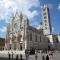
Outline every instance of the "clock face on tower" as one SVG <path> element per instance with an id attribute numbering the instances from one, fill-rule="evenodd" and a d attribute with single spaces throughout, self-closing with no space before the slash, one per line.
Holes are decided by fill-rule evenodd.
<path id="1" fill-rule="evenodd" d="M 14 29 L 15 33 L 17 31 L 19 31 L 20 27 L 20 21 L 16 21 L 14 25 Z"/>

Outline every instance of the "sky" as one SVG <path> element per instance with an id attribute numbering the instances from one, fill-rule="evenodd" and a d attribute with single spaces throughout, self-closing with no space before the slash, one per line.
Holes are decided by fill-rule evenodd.
<path id="1" fill-rule="evenodd" d="M 17 11 L 21 12 L 27 16 L 29 20 L 29 24 L 32 26 L 37 28 L 38 30 L 41 26 L 40 27 L 40 22 L 42 22 L 42 12 L 41 14 L 42 10 L 42 7 L 44 4 L 48 5 L 50 12 L 50 16 L 52 29 L 52 33 L 57 34 L 59 34 L 60 32 L 60 26 L 59 28 L 60 24 L 60 0 L 0 0 L 0 37 L 4 38 L 6 36 L 6 32 L 8 24 L 10 23 L 13 17 Z"/>

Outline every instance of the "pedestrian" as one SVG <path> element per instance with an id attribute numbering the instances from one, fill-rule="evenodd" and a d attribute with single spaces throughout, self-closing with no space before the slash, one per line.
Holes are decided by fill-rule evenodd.
<path id="1" fill-rule="evenodd" d="M 28 60 L 29 55 L 27 53 L 26 56 L 26 60 Z"/>
<path id="2" fill-rule="evenodd" d="M 26 48 L 25 53 L 26 54 L 28 54 L 28 50 Z"/>
<path id="3" fill-rule="evenodd" d="M 12 59 L 13 57 L 13 51 L 12 53 Z"/>
<path id="4" fill-rule="evenodd" d="M 22 54 L 20 54 L 20 60 L 22 60 Z"/>
<path id="5" fill-rule="evenodd" d="M 47 54 L 46 59 L 47 60 L 49 60 L 49 56 Z"/>
<path id="6" fill-rule="evenodd" d="M 45 60 L 44 54 L 42 57 L 42 60 Z"/>
<path id="7" fill-rule="evenodd" d="M 18 60 L 18 53 L 16 56 L 16 60 Z"/>
<path id="8" fill-rule="evenodd" d="M 25 52 L 26 60 L 28 60 L 30 51 L 26 49 Z"/>
<path id="9" fill-rule="evenodd" d="M 9 60 L 10 60 L 11 56 L 9 52 L 8 51 L 8 56 Z"/>
<path id="10" fill-rule="evenodd" d="M 49 55 L 52 56 L 53 56 L 53 52 L 50 52 Z"/>
<path id="11" fill-rule="evenodd" d="M 37 60 L 38 55 L 37 57 L 37 51 L 35 54 L 35 59 Z"/>

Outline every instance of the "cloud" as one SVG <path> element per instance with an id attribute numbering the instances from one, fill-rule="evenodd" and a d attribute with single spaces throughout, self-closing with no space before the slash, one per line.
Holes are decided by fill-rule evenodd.
<path id="1" fill-rule="evenodd" d="M 40 29 L 41 26 L 39 25 L 38 24 L 37 29 Z"/>
<path id="2" fill-rule="evenodd" d="M 0 27 L 0 32 L 6 32 L 7 28 L 5 27 L 1 28 Z"/>
<path id="3" fill-rule="evenodd" d="M 42 29 L 42 25 L 40 23 L 37 27 L 37 29 Z"/>
<path id="4" fill-rule="evenodd" d="M 31 13 L 29 9 L 33 6 L 36 7 L 40 6 L 39 5 L 39 0 L 0 0 L 0 20 L 5 20 L 6 24 L 8 19 L 9 20 L 11 20 L 9 19 L 13 17 L 11 15 L 13 14 L 14 17 L 14 13 L 15 14 L 17 10 L 21 11 L 28 16 L 29 19 L 35 18 L 33 17 L 38 14 L 36 10 L 35 10 L 32 12 Z M 9 22 L 10 21 L 8 21 L 8 22 Z"/>
<path id="5" fill-rule="evenodd" d="M 33 12 L 29 11 L 28 10 L 26 14 L 30 20 L 39 14 L 38 13 L 35 9 Z"/>
<path id="6" fill-rule="evenodd" d="M 59 4 L 57 9 L 60 10 L 60 4 Z"/>

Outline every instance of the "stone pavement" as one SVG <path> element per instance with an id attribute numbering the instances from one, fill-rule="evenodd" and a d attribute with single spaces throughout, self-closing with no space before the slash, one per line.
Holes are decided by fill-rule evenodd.
<path id="1" fill-rule="evenodd" d="M 0 60 L 10 60 L 7 58 L 1 58 L 0 56 Z M 16 60 L 14 59 L 9 59 L 12 60 Z"/>
<path id="2" fill-rule="evenodd" d="M 53 56 L 49 56 L 50 60 L 60 60 L 60 52 L 56 52 L 52 54 L 54 55 Z M 8 53 L 5 52 L 5 53 L 0 52 L 0 60 L 9 60 L 8 57 Z M 42 60 L 42 55 L 44 55 L 46 57 L 47 54 L 42 53 L 44 54 L 38 53 L 38 57 L 37 60 Z M 30 55 L 28 59 L 29 60 L 36 60 L 35 57 L 35 55 Z M 17 53 L 15 53 L 13 57 L 15 59 L 10 59 L 12 60 L 16 60 L 15 57 L 16 59 L 16 55 Z M 26 60 L 25 55 L 23 55 L 23 59 L 25 60 L 25 58 Z M 19 56 L 21 56 L 19 54 L 21 53 L 18 54 Z M 20 60 L 20 57 L 19 58 L 19 60 Z"/>
<path id="3" fill-rule="evenodd" d="M 49 56 L 49 60 L 60 60 L 60 52 L 57 52 L 53 53 L 53 57 L 52 55 Z M 38 53 L 38 57 L 37 60 L 42 60 L 42 55 L 44 55 L 46 59 L 46 55 L 48 54 L 44 54 Z M 30 55 L 29 58 L 29 60 L 36 60 L 35 57 L 35 55 Z"/>

